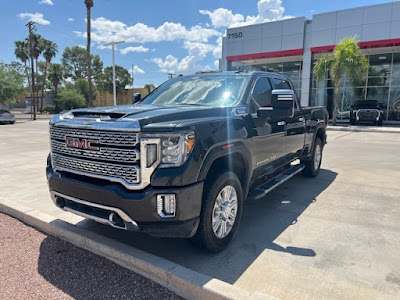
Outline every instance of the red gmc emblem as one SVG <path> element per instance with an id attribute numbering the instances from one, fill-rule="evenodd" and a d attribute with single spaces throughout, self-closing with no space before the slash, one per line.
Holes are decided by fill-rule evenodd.
<path id="1" fill-rule="evenodd" d="M 68 137 L 66 137 L 66 146 L 69 147 L 75 148 L 88 150 L 99 151 L 100 149 L 99 147 L 91 145 L 94 144 L 98 144 L 99 142 L 99 140 L 94 140 L 82 138 Z"/>

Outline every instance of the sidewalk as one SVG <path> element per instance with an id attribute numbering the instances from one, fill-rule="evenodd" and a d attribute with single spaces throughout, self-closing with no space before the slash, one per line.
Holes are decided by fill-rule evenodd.
<path id="1" fill-rule="evenodd" d="M 328 125 L 327 130 L 330 131 L 334 131 L 353 132 L 372 132 L 393 133 L 400 133 L 400 126 L 378 126 L 358 125 L 342 125 L 340 124 L 336 126 Z"/>

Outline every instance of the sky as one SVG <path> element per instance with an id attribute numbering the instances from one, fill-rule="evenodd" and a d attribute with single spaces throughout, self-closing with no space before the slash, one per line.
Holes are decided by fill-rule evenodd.
<path id="1" fill-rule="evenodd" d="M 304 16 L 312 20 L 312 15 L 329 11 L 382 3 L 392 1 L 366 0 L 338 0 L 332 1 L 310 0 L 171 0 L 94 0 L 92 11 L 92 53 L 99 54 L 106 67 L 112 65 L 112 53 L 109 47 L 101 46 L 105 43 L 122 40 L 126 43 L 116 46 L 116 64 L 130 70 L 134 69 L 135 87 L 143 87 L 146 83 L 160 84 L 168 78 L 167 73 L 172 72 L 176 74 L 190 74 L 198 71 L 218 68 L 218 60 L 221 56 L 221 38 L 229 27 L 272 21 L 287 18 Z M 36 22 L 37 33 L 58 44 L 59 52 L 53 62 L 59 62 L 64 48 L 78 45 L 86 47 L 86 8 L 83 0 L 18 0 L 16 1 L 4 1 L 0 15 L 0 61 L 7 62 L 15 61 L 14 50 L 14 41 L 26 38 L 28 34 L 26 23 L 31 20 Z"/>

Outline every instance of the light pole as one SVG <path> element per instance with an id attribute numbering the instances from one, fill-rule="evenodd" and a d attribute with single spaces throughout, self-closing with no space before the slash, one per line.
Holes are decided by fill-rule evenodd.
<path id="1" fill-rule="evenodd" d="M 120 44 L 125 43 L 124 41 L 114 42 L 115 41 L 106 44 L 103 44 L 103 46 L 112 46 L 112 57 L 113 63 L 113 95 L 114 107 L 116 104 L 116 91 L 115 74 L 115 46 L 116 44 Z"/>

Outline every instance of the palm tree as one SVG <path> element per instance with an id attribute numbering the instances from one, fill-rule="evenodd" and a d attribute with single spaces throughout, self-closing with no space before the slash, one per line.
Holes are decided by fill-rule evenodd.
<path id="1" fill-rule="evenodd" d="M 54 58 L 55 57 L 57 52 L 58 52 L 58 48 L 56 44 L 53 42 L 48 40 L 44 40 L 44 50 L 43 55 L 46 61 L 43 78 L 42 89 L 42 95 L 40 109 L 41 110 L 43 109 L 43 105 L 44 93 L 47 76 L 47 72 L 48 66 L 51 62 L 52 58 Z"/>
<path id="2" fill-rule="evenodd" d="M 91 45 L 91 9 L 94 5 L 92 0 L 85 0 L 84 3 L 86 5 L 87 11 L 87 55 L 88 75 L 88 81 L 89 85 L 88 90 L 88 106 L 93 106 L 93 99 L 92 80 L 91 59 L 90 47 Z"/>
<path id="3" fill-rule="evenodd" d="M 363 78 L 369 66 L 368 59 L 362 53 L 358 45 L 356 37 L 347 37 L 340 41 L 333 51 L 333 54 L 325 54 L 319 59 L 313 70 L 315 76 L 318 81 L 324 81 L 326 76 L 326 71 L 328 71 L 334 88 L 334 105 L 332 119 L 332 124 L 336 126 L 338 107 L 339 109 L 339 98 L 341 82 L 344 74 L 346 73 L 354 87 L 361 77 Z"/>
<path id="4" fill-rule="evenodd" d="M 36 67 L 35 71 L 36 75 L 36 78 L 38 78 L 38 66 L 37 62 L 40 55 L 44 50 L 44 39 L 38 34 L 33 34 L 32 37 L 33 44 L 32 47 L 32 59 L 36 60 L 35 61 Z M 38 99 L 39 91 L 39 84 L 36 89 L 36 99 Z M 28 38 L 26 40 L 29 44 L 29 38 Z"/>
<path id="5" fill-rule="evenodd" d="M 21 60 L 22 63 L 24 63 L 26 76 L 28 81 L 29 90 L 31 90 L 31 82 L 28 69 L 29 59 L 29 43 L 23 40 L 21 41 L 15 41 L 15 50 L 14 52 L 17 59 Z"/>
<path id="6" fill-rule="evenodd" d="M 64 70 L 62 65 L 60 64 L 51 64 L 49 71 L 49 80 L 51 81 L 54 88 L 55 93 L 55 97 L 57 97 L 58 90 L 58 86 L 63 78 L 63 76 Z"/>

